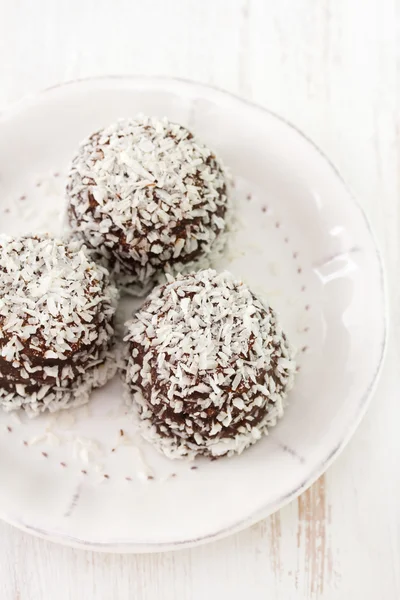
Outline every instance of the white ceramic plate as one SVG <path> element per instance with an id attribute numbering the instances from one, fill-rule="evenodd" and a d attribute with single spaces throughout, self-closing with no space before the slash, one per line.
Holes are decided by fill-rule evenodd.
<path id="1" fill-rule="evenodd" d="M 347 442 L 365 410 L 382 364 L 386 336 L 384 291 L 381 261 L 366 218 L 333 167 L 317 148 L 289 124 L 273 114 L 215 89 L 183 81 L 158 78 L 106 78 L 74 82 L 45 91 L 0 116 L 0 230 L 9 234 L 61 229 L 63 209 L 63 179 L 68 162 L 82 137 L 120 117 L 128 117 L 140 112 L 164 116 L 189 126 L 229 164 L 236 179 L 239 221 L 223 266 L 243 278 L 279 311 L 285 328 L 299 351 L 300 370 L 285 416 L 271 434 L 238 458 L 192 463 L 166 460 L 138 438 L 131 417 L 126 412 L 118 379 L 94 394 L 88 409 L 64 412 L 58 417 L 42 416 L 32 422 L 23 415 L 0 414 L 0 517 L 29 532 L 62 543 L 105 551 L 156 551 L 193 545 L 227 535 L 264 517 L 297 496 L 322 473 Z"/>

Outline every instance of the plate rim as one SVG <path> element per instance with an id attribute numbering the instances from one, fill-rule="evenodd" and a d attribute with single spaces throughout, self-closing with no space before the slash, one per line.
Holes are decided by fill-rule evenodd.
<path id="1" fill-rule="evenodd" d="M 379 271 L 380 294 L 383 306 L 382 319 L 382 335 L 380 353 L 377 365 L 369 383 L 359 401 L 356 413 L 337 445 L 317 464 L 306 479 L 300 484 L 280 498 L 271 502 L 234 524 L 210 534 L 192 539 L 172 542 L 139 543 L 135 542 L 89 542 L 79 538 L 60 533 L 54 533 L 29 525 L 10 515 L 4 514 L 0 507 L 0 518 L 7 523 L 25 532 L 46 540 L 76 548 L 100 552 L 129 553 L 150 553 L 171 551 L 194 547 L 216 541 L 245 529 L 279 510 L 304 492 L 327 470 L 340 454 L 351 439 L 364 416 L 377 386 L 384 365 L 388 344 L 389 313 L 388 309 L 387 276 L 380 247 L 367 215 L 350 187 L 345 181 L 337 167 L 313 140 L 289 120 L 272 110 L 217 86 L 192 80 L 188 78 L 159 75 L 132 75 L 106 75 L 77 78 L 49 86 L 36 92 L 25 95 L 0 111 L 0 122 L 21 111 L 43 95 L 58 89 L 82 83 L 89 83 L 99 81 L 162 83 L 182 84 L 188 87 L 195 87 L 227 97 L 250 108 L 267 114 L 287 126 L 316 150 L 320 157 L 333 172 L 347 193 L 365 225 L 374 249 Z"/>

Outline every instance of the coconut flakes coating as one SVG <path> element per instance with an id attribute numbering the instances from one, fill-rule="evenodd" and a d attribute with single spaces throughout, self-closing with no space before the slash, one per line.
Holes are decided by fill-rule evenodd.
<path id="1" fill-rule="evenodd" d="M 285 397 L 292 386 L 295 367 L 293 353 L 272 309 L 255 296 L 246 285 L 236 279 L 228 272 L 218 273 L 210 269 L 187 275 L 180 275 L 154 290 L 135 317 L 127 323 L 125 380 L 137 414 L 143 436 L 154 444 L 156 448 L 171 458 L 206 456 L 214 457 L 239 453 L 259 439 L 283 414 Z"/>
<path id="2" fill-rule="evenodd" d="M 132 293 L 141 295 L 153 286 L 164 272 L 173 273 L 190 270 L 200 263 L 208 266 L 210 259 L 224 247 L 230 181 L 223 167 L 211 150 L 199 142 L 185 127 L 167 120 L 140 116 L 134 119 L 121 120 L 92 135 L 81 144 L 79 151 L 73 160 L 68 179 L 69 218 L 72 229 L 103 257 L 119 284 L 129 288 Z"/>
<path id="3" fill-rule="evenodd" d="M 115 373 L 115 362 L 112 357 L 111 349 L 114 332 L 114 317 L 117 301 L 117 290 L 110 282 L 107 270 L 93 262 L 82 244 L 57 240 L 45 235 L 16 238 L 2 237 L 0 242 L 0 405 L 9 410 L 22 407 L 32 414 L 46 409 L 53 410 L 87 402 L 91 388 L 100 386 Z"/>

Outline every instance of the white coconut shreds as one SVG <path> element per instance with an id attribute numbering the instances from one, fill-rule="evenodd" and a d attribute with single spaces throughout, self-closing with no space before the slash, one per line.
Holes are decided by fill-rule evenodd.
<path id="1" fill-rule="evenodd" d="M 166 120 L 140 116 L 134 119 L 118 121 L 84 141 L 72 163 L 67 184 L 70 223 L 76 234 L 80 236 L 105 259 L 119 284 L 135 294 L 141 295 L 157 282 L 160 275 L 165 272 L 173 273 L 193 270 L 195 265 L 209 265 L 205 260 L 212 260 L 223 248 L 229 211 L 230 177 L 210 149 L 198 142 L 186 128 Z"/>
<path id="2" fill-rule="evenodd" d="M 200 454 L 214 457 L 239 453 L 259 439 L 283 414 L 285 397 L 292 385 L 295 369 L 294 355 L 272 309 L 266 305 L 250 291 L 248 287 L 227 272 L 219 273 L 211 269 L 184 276 L 170 277 L 168 284 L 155 288 L 133 320 L 127 323 L 125 370 L 125 379 L 143 436 L 170 458 L 193 457 Z"/>
<path id="3" fill-rule="evenodd" d="M 16 238 L 0 237 L 0 405 L 7 410 L 24 408 L 31 416 L 47 409 L 51 411 L 87 402 L 92 388 L 103 385 L 117 370 L 112 351 L 114 332 L 114 318 L 118 297 L 117 289 L 111 284 L 107 270 L 92 261 L 83 245 L 72 241 L 64 242 L 44 235 Z"/>

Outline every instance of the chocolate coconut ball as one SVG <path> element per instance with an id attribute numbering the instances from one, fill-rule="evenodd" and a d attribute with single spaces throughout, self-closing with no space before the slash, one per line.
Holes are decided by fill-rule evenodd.
<path id="1" fill-rule="evenodd" d="M 201 264 L 208 266 L 214 255 L 222 249 L 226 230 L 229 189 L 229 179 L 217 157 L 184 127 L 164 119 L 140 117 L 134 119 L 119 121 L 92 135 L 82 143 L 73 161 L 68 178 L 67 193 L 69 200 L 69 219 L 72 230 L 103 258 L 119 284 L 132 293 L 141 295 L 151 288 L 165 272 L 175 273 L 199 268 Z"/>
<path id="2" fill-rule="evenodd" d="M 295 368 L 293 353 L 272 309 L 253 294 L 246 285 L 236 279 L 228 272 L 218 273 L 213 270 L 204 270 L 196 273 L 169 279 L 168 283 L 155 289 L 132 320 L 127 323 L 125 379 L 139 422 L 143 436 L 170 458 L 193 457 L 200 455 L 215 457 L 240 453 L 259 439 L 283 415 L 285 398 L 292 385 Z"/>
<path id="3" fill-rule="evenodd" d="M 117 300 L 117 289 L 110 283 L 108 271 L 91 260 L 82 244 L 60 241 L 45 235 L 39 236 L 0 239 L 0 405 L 7 410 L 23 408 L 31 415 L 47 410 L 51 411 L 85 403 L 91 390 L 102 385 L 115 373 L 116 367 L 110 351 L 113 343 L 114 327 L 113 323 Z"/>

